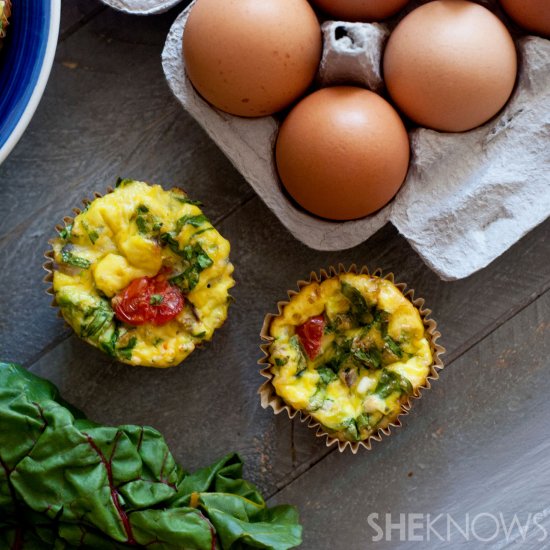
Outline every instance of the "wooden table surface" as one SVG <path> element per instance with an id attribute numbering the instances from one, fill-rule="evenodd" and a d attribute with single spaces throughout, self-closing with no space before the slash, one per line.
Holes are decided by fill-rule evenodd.
<path id="1" fill-rule="evenodd" d="M 246 459 L 246 476 L 258 484 L 272 502 L 298 504 L 304 524 L 304 549 L 426 548 L 549 548 L 550 544 L 550 425 L 545 421 L 550 409 L 550 291 L 550 220 L 538 227 L 489 267 L 459 282 L 441 282 L 390 225 L 353 250 L 330 253 L 315 252 L 294 240 L 202 130 L 174 99 L 163 77 L 160 55 L 169 27 L 184 4 L 161 16 L 139 17 L 120 14 L 92 0 L 63 2 L 61 34 L 54 67 L 43 99 L 25 135 L 0 170 L 0 259 L 2 267 L 0 345 L 2 359 L 18 362 L 58 384 L 64 396 L 97 421 L 111 424 L 144 423 L 162 430 L 181 464 L 192 470 L 234 449 Z M 110 186 L 120 176 L 182 187 L 205 204 L 205 212 L 230 241 L 237 283 L 228 321 L 204 350 L 195 353 L 179 368 L 156 370 L 119 365 L 75 337 L 51 309 L 42 278 L 43 253 L 56 223 L 85 197 Z M 433 311 L 448 351 L 441 378 L 416 406 L 393 437 L 356 456 L 329 448 L 298 420 L 292 422 L 259 407 L 258 333 L 264 316 L 308 272 L 341 262 L 381 267 L 417 290 Z"/>

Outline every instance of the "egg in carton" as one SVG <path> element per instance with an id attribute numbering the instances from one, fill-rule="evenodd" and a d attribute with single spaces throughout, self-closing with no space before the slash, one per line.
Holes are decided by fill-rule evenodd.
<path id="1" fill-rule="evenodd" d="M 520 62 L 517 84 L 513 96 L 498 116 L 479 128 L 460 134 L 444 133 L 417 127 L 410 130 L 412 157 L 407 179 L 396 197 L 384 208 L 363 219 L 341 222 L 326 221 L 308 214 L 287 197 L 278 178 L 273 152 L 281 117 L 276 115 L 253 119 L 241 118 L 219 111 L 204 100 L 196 91 L 186 75 L 182 51 L 183 32 L 193 1 L 175 21 L 168 36 L 162 56 L 163 69 L 171 89 L 183 106 L 201 125 L 290 232 L 311 248 L 330 251 L 351 248 L 367 239 L 388 222 L 393 224 L 430 267 L 444 279 L 451 280 L 466 277 L 487 265 L 550 215 L 550 149 L 548 145 L 550 121 L 550 41 L 541 37 L 515 35 Z M 379 93 L 384 93 L 384 84 L 381 74 L 381 61 L 386 41 L 398 18 L 382 23 L 352 23 L 326 20 L 322 25 L 324 48 L 316 83 L 319 87 L 351 82 Z M 160 13 L 178 2 L 171 0 L 103 0 L 119 9 L 136 13 Z M 482 4 L 501 16 L 501 11 L 494 0 L 482 0 Z M 424 2 L 418 1 L 410 4 L 400 17 Z"/>

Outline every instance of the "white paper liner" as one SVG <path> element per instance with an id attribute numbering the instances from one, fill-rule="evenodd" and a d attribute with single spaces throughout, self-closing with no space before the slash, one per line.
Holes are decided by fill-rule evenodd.
<path id="1" fill-rule="evenodd" d="M 405 283 L 395 283 L 393 272 L 383 276 L 382 269 L 377 269 L 370 273 L 367 267 L 362 267 L 359 271 L 354 264 L 348 270 L 341 264 L 336 268 L 331 266 L 328 270 L 321 269 L 319 276 L 315 271 L 310 274 L 309 280 L 301 280 L 297 282 L 298 291 L 313 282 L 320 282 L 344 273 L 357 273 L 386 279 L 393 283 L 412 304 L 419 310 L 430 344 L 433 356 L 433 362 L 430 368 L 430 373 L 425 383 L 401 405 L 401 414 L 385 428 L 380 428 L 365 440 L 357 442 L 345 441 L 340 440 L 327 433 L 320 423 L 305 411 L 298 411 L 290 406 L 276 393 L 272 382 L 273 376 L 269 359 L 269 348 L 274 339 L 269 334 L 270 325 L 273 319 L 281 314 L 288 301 L 281 301 L 277 303 L 278 313 L 266 315 L 260 335 L 264 343 L 260 346 L 263 356 L 257 363 L 262 366 L 261 375 L 267 379 L 258 391 L 263 409 L 271 407 L 276 415 L 284 411 L 288 414 L 289 419 L 293 419 L 299 414 L 300 422 L 307 422 L 308 427 L 316 430 L 316 437 L 326 438 L 326 447 L 337 444 L 339 451 L 344 452 L 348 447 L 354 455 L 361 448 L 370 450 L 374 441 L 380 441 L 385 436 L 391 435 L 391 427 L 396 428 L 402 426 L 400 418 L 408 414 L 412 406 L 413 401 L 422 397 L 422 392 L 431 388 L 431 383 L 439 378 L 439 371 L 445 367 L 440 356 L 445 353 L 445 348 L 436 343 L 441 335 L 437 328 L 437 323 L 430 318 L 431 310 L 424 307 L 425 301 L 421 298 L 414 298 L 414 289 L 408 289 Z M 288 294 L 289 299 L 299 292 L 289 289 Z"/>
<path id="2" fill-rule="evenodd" d="M 379 212 L 360 220 L 343 222 L 324 221 L 306 213 L 289 200 L 282 191 L 276 170 L 273 152 L 279 121 L 274 117 L 246 119 L 225 114 L 212 107 L 199 96 L 186 76 L 182 52 L 182 36 L 191 5 L 175 21 L 168 36 L 162 56 L 164 72 L 171 89 L 187 111 L 198 121 L 274 213 L 294 236 L 312 248 L 320 250 L 341 250 L 360 244 L 388 222 L 392 222 L 429 266 L 442 278 L 448 280 L 463 278 L 486 266 L 550 215 L 550 130 L 550 40 L 536 37 L 523 37 L 517 44 L 521 60 L 518 83 L 513 98 L 499 116 L 480 128 L 463 134 L 446 134 L 424 129 L 411 131 L 412 159 L 407 180 L 395 199 Z M 379 24 L 325 23 L 325 49 L 318 79 L 325 84 L 342 80 L 342 72 L 333 61 L 345 58 L 345 49 L 350 49 L 349 69 L 352 76 L 360 73 L 360 51 L 369 56 L 370 68 L 361 83 L 379 89 L 376 65 L 387 29 Z M 344 42 L 327 38 L 327 32 L 345 29 Z M 348 38 L 354 34 L 362 38 L 350 46 Z"/>

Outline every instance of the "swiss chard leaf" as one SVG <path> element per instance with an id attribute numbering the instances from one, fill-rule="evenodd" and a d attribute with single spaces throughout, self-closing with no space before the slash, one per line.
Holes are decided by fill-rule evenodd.
<path id="1" fill-rule="evenodd" d="M 160 240 L 167 245 L 176 254 L 184 260 L 184 269 L 182 273 L 170 279 L 170 281 L 177 286 L 184 292 L 189 292 L 194 289 L 198 282 L 201 272 L 209 267 L 213 264 L 213 260 L 207 254 L 199 243 L 187 245 L 180 249 L 179 244 L 175 237 L 175 233 L 163 233 Z"/>
<path id="2" fill-rule="evenodd" d="M 352 352 L 353 356 L 362 364 L 368 368 L 374 369 L 378 369 L 381 367 L 382 361 L 381 355 L 379 350 L 375 348 L 369 349 L 353 349 Z"/>
<path id="3" fill-rule="evenodd" d="M 374 319 L 373 314 L 364 297 L 358 289 L 346 282 L 341 282 L 341 288 L 343 295 L 347 298 L 350 303 L 350 313 L 351 315 L 359 326 L 365 326 L 371 324 Z"/>
<path id="4" fill-rule="evenodd" d="M 380 396 L 380 397 L 385 398 L 398 390 L 400 393 L 411 394 L 413 391 L 412 385 L 408 379 L 400 375 L 399 373 L 385 369 L 382 369 L 381 375 L 374 392 Z"/>
<path id="5" fill-rule="evenodd" d="M 208 467 L 189 475 L 176 462 L 161 434 L 152 428 L 130 425 L 115 427 L 101 426 L 90 421 L 60 398 L 55 386 L 14 364 L 0 363 L 0 547 L 29 550 L 53 548 L 66 550 L 74 548 L 114 549 L 152 547 L 167 550 L 200 550 L 248 548 L 287 550 L 301 544 L 301 529 L 294 507 L 282 506 L 268 509 L 262 496 L 253 485 L 242 479 L 242 460 L 233 453 Z"/>
<path id="6" fill-rule="evenodd" d="M 71 266 L 76 267 L 83 269 L 87 269 L 91 266 L 91 262 L 84 258 L 77 256 L 73 254 L 68 246 L 65 246 L 61 251 L 61 256 L 62 262 L 66 264 Z"/>

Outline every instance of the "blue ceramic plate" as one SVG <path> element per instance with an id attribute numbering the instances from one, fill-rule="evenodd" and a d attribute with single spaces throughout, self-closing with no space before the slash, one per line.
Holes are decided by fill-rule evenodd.
<path id="1" fill-rule="evenodd" d="M 42 95 L 53 63 L 59 30 L 60 0 L 12 0 L 12 13 L 4 42 L 4 46 L 0 52 L 0 164 L 6 158 L 22 135 L 33 115 Z"/>

